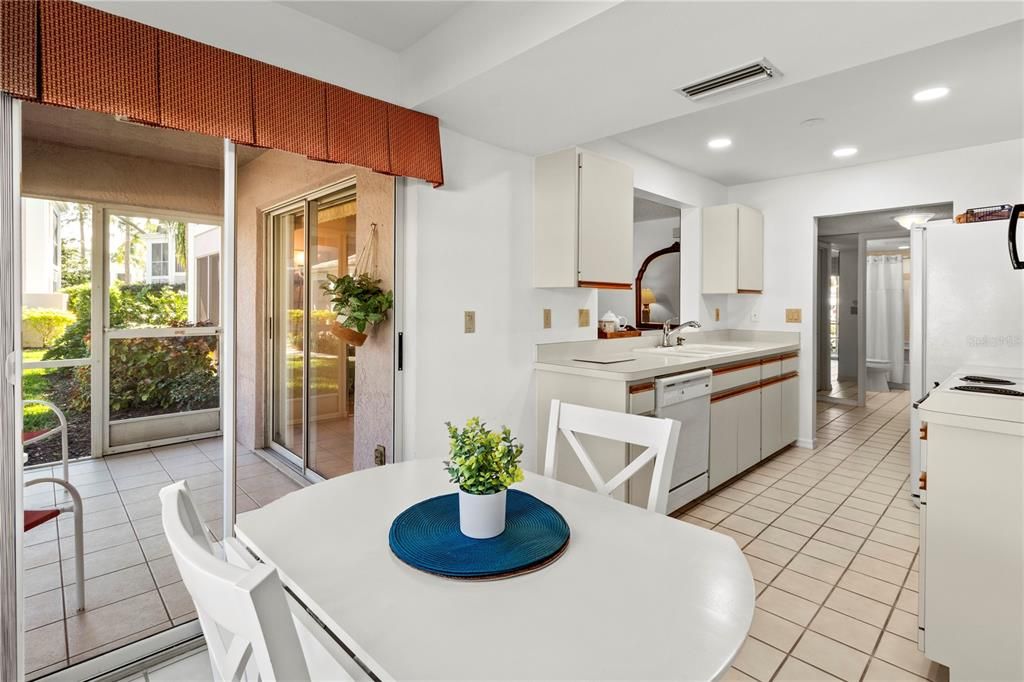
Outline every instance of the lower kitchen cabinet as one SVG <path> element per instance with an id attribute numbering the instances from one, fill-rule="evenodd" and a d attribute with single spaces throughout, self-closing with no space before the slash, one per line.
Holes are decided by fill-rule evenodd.
<path id="1" fill-rule="evenodd" d="M 799 439 L 799 378 L 796 374 L 780 382 L 781 390 L 781 447 L 794 442 Z"/>
<path id="2" fill-rule="evenodd" d="M 761 407 L 760 390 L 756 387 L 728 395 L 712 399 L 710 418 L 709 488 L 716 487 L 757 463 L 760 459 L 761 425 Z"/>
<path id="3" fill-rule="evenodd" d="M 782 447 L 782 389 L 780 381 L 761 387 L 760 458 L 766 458 Z"/>

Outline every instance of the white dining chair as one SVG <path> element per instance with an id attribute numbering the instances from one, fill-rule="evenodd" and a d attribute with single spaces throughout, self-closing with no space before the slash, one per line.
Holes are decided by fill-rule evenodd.
<path id="1" fill-rule="evenodd" d="M 647 506 L 648 510 L 664 514 L 666 511 L 673 464 L 681 425 L 677 420 L 636 415 L 588 407 L 552 400 L 547 438 L 544 475 L 554 479 L 556 472 L 559 433 L 568 442 L 599 494 L 610 495 L 653 460 L 654 464 Z M 645 447 L 647 448 L 607 481 L 578 438 L 577 433 Z"/>
<path id="2" fill-rule="evenodd" d="M 238 682 L 242 680 L 266 682 L 302 680 L 353 680 L 352 676 L 307 633 L 300 633 L 276 570 L 255 560 L 235 537 L 223 541 L 225 559 L 218 556 L 211 538 L 192 501 L 187 483 L 181 481 L 160 489 L 163 528 L 182 579 L 194 603 L 202 628 L 216 679 L 226 682 Z"/>

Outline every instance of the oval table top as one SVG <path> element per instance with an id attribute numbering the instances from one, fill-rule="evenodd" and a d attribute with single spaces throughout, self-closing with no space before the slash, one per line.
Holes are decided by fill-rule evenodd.
<path id="1" fill-rule="evenodd" d="M 532 473 L 516 486 L 555 507 L 569 523 L 572 535 L 564 555 L 542 570 L 502 581 L 457 581 L 434 576 L 407 566 L 390 552 L 387 533 L 395 516 L 417 501 L 454 491 L 440 460 L 426 459 L 363 470 L 295 491 L 260 509 L 240 514 L 236 526 L 238 538 L 265 562 L 277 568 L 285 585 L 324 625 L 382 679 L 574 679 L 664 679 L 713 680 L 724 673 L 744 641 L 752 620 L 755 593 L 749 566 L 732 538 Z"/>

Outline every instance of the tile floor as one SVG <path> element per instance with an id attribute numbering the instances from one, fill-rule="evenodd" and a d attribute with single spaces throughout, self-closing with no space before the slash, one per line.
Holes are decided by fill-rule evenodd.
<path id="1" fill-rule="evenodd" d="M 858 397 L 857 377 L 845 377 L 841 379 L 838 372 L 838 361 L 834 359 L 831 362 L 831 386 L 829 390 L 822 389 L 818 391 L 818 396 L 856 400 Z"/>
<path id="2" fill-rule="evenodd" d="M 789 448 L 681 515 L 682 519 L 734 537 L 748 559 L 758 593 L 752 629 L 726 680 L 931 680 L 948 679 L 948 669 L 925 658 L 917 649 L 918 514 L 905 492 L 909 475 L 909 397 L 905 391 L 870 394 L 864 409 L 818 403 L 816 449 Z"/>
<path id="3" fill-rule="evenodd" d="M 73 521 L 69 514 L 27 532 L 24 539 L 26 628 L 26 671 L 31 679 L 111 650 L 194 618 L 193 605 L 181 581 L 162 533 L 158 490 L 174 480 L 188 480 L 201 514 L 215 535 L 220 536 L 222 509 L 221 439 L 211 439 L 71 464 L 70 478 L 83 497 L 85 538 L 86 612 L 76 614 Z M 238 456 L 237 511 L 252 510 L 298 488 L 299 484 L 255 454 L 240 448 Z M 45 507 L 64 495 L 46 483 L 26 489 L 25 508 Z M 50 468 L 26 471 L 26 479 L 50 476 Z"/>

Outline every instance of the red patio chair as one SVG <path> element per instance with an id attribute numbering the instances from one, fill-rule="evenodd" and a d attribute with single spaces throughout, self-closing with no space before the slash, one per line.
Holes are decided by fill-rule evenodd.
<path id="1" fill-rule="evenodd" d="M 62 513 L 74 513 L 74 519 L 76 592 L 79 612 L 84 611 L 85 605 L 84 579 L 83 514 L 83 506 L 81 496 L 77 490 L 69 481 L 69 462 L 68 429 L 67 421 L 63 412 L 52 403 L 41 400 L 24 400 L 23 405 L 35 404 L 44 406 L 55 414 L 59 421 L 59 425 L 51 430 L 24 432 L 22 440 L 23 447 L 39 442 L 59 433 L 61 437 L 63 472 L 63 478 L 48 477 L 31 480 L 25 483 L 25 487 L 46 483 L 51 483 L 64 488 L 71 500 L 71 504 L 42 509 L 24 510 L 24 528 L 25 532 L 56 518 Z"/>

